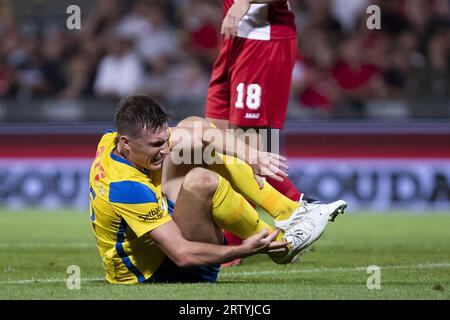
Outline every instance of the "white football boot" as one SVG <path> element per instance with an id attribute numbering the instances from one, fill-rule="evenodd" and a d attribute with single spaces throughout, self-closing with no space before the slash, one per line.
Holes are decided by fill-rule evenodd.
<path id="1" fill-rule="evenodd" d="M 283 223 L 281 228 L 284 233 L 283 239 L 290 243 L 289 251 L 282 254 L 269 254 L 273 261 L 279 264 L 286 264 L 292 261 L 296 255 L 316 241 L 324 232 L 329 221 L 334 221 L 334 220 L 338 214 L 343 214 L 347 204 L 344 200 L 340 200 L 329 204 L 314 204 L 314 207 L 301 214 L 297 214 L 294 219 L 290 219 L 290 224 Z"/>
<path id="2" fill-rule="evenodd" d="M 302 215 L 315 209 L 316 208 L 329 205 L 316 200 L 310 201 L 303 200 L 305 194 L 301 194 L 300 200 L 298 201 L 300 205 L 292 214 L 288 219 L 279 221 L 275 220 L 275 227 L 279 229 L 286 230 L 297 221 L 299 220 Z M 334 221 L 336 216 L 340 213 L 342 213 L 346 206 L 342 210 L 335 212 L 329 221 Z M 342 200 L 330 203 L 330 205 L 338 203 L 339 201 L 346 202 Z"/>
<path id="3" fill-rule="evenodd" d="M 316 203 L 310 203 L 304 200 L 303 199 L 304 194 L 301 194 L 300 200 L 298 201 L 300 205 L 291 215 L 288 219 L 280 221 L 275 220 L 275 227 L 279 229 L 286 230 L 300 219 L 302 215 L 314 209 L 318 204 Z"/>

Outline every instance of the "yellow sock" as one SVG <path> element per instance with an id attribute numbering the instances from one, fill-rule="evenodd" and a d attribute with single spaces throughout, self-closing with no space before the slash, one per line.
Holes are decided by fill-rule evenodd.
<path id="1" fill-rule="evenodd" d="M 213 197 L 213 208 L 212 210 L 213 218 L 217 225 L 223 229 L 228 231 L 241 238 L 246 239 L 260 232 L 266 227 L 270 232 L 274 231 L 274 228 L 261 219 L 256 211 L 241 194 L 237 193 L 231 186 L 229 182 L 219 175 L 218 176 L 219 180 L 217 189 Z M 278 241 L 282 241 L 282 234 L 280 233 L 277 238 Z"/>
<path id="2" fill-rule="evenodd" d="M 216 153 L 216 156 L 222 159 L 223 164 L 213 164 L 207 167 L 216 172 L 230 182 L 233 187 L 242 195 L 262 208 L 276 220 L 283 220 L 288 219 L 295 209 L 299 208 L 299 203 L 291 200 L 283 195 L 271 186 L 268 182 L 264 182 L 264 187 L 260 190 L 258 184 L 254 178 L 252 169 L 247 163 L 237 158 L 230 156 Z"/>

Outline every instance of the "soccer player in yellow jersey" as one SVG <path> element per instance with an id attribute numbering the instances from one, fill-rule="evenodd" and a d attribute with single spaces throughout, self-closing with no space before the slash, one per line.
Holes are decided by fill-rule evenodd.
<path id="1" fill-rule="evenodd" d="M 258 176 L 267 176 L 282 180 L 286 175 L 285 159 L 274 154 L 257 151 L 230 133 L 209 127 L 209 122 L 200 118 L 185 119 L 175 128 L 168 128 L 168 117 L 161 107 L 147 96 L 136 95 L 123 99 L 115 116 L 116 131 L 108 131 L 101 138 L 90 173 L 90 206 L 92 227 L 106 272 L 106 280 L 111 283 L 166 282 L 216 282 L 221 263 L 259 253 L 268 253 L 274 261 L 281 264 L 290 262 L 301 251 L 320 237 L 328 222 L 345 209 L 347 203 L 340 201 L 327 205 L 316 205 L 293 201 L 284 197 Z M 199 163 L 192 164 L 178 161 L 190 154 L 207 149 L 213 150 L 210 157 L 221 161 L 207 161 L 202 158 Z M 261 220 L 246 198 L 251 200 L 267 211 L 275 219 L 274 227 Z M 223 230 L 227 230 L 246 240 L 239 246 L 228 246 L 224 243 Z M 222 141 L 233 141 L 232 147 Z"/>

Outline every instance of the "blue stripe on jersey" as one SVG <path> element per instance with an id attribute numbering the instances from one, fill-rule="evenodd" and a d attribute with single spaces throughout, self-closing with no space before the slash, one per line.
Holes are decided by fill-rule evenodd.
<path id="1" fill-rule="evenodd" d="M 111 151 L 110 155 L 112 159 L 121 163 L 126 164 L 130 166 L 134 167 L 129 161 L 117 155 L 112 152 Z"/>
<path id="2" fill-rule="evenodd" d="M 167 202 L 168 206 L 168 212 L 172 217 L 174 208 L 175 203 L 166 197 Z"/>
<path id="3" fill-rule="evenodd" d="M 96 194 L 93 188 L 91 186 L 90 188 L 90 192 L 92 195 L 93 199 L 97 198 L 96 197 Z"/>
<path id="4" fill-rule="evenodd" d="M 124 242 L 127 225 L 124 219 L 122 219 L 119 228 L 117 235 L 116 250 L 121 258 L 122 261 L 130 272 L 132 272 L 136 277 L 139 283 L 144 281 L 146 280 L 144 276 L 133 264 L 130 259 L 125 253 L 123 247 L 123 242 Z"/>
<path id="5" fill-rule="evenodd" d="M 117 131 L 114 129 L 109 129 L 105 131 L 104 130 L 103 134 L 113 133 Z"/>
<path id="6" fill-rule="evenodd" d="M 90 206 L 91 210 L 91 221 L 94 222 L 95 222 L 95 213 L 92 205 Z"/>
<path id="7" fill-rule="evenodd" d="M 139 204 L 153 202 L 158 202 L 156 195 L 149 187 L 142 183 L 134 181 L 126 180 L 125 181 L 113 182 L 110 183 L 109 197 L 109 201 L 113 203 L 134 204 Z"/>
<path id="8" fill-rule="evenodd" d="M 125 159 L 117 155 L 112 152 L 111 151 L 110 156 L 111 158 L 116 161 L 130 166 L 138 170 L 142 173 L 146 175 L 149 173 L 149 170 L 145 169 L 140 170 L 133 165 L 132 163 Z"/>

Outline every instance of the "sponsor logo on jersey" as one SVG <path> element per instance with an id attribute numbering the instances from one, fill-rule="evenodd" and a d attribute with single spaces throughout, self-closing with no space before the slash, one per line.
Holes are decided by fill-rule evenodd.
<path id="1" fill-rule="evenodd" d="M 245 119 L 259 119 L 260 117 L 260 113 L 251 113 L 247 112 L 245 115 Z"/>
<path id="2" fill-rule="evenodd" d="M 139 214 L 138 217 L 144 221 L 157 220 L 162 218 L 163 216 L 163 212 L 160 207 L 158 207 L 156 208 L 151 210 L 146 214 Z"/>

